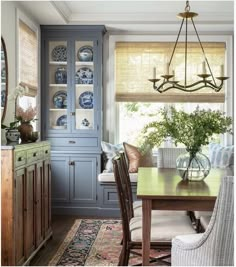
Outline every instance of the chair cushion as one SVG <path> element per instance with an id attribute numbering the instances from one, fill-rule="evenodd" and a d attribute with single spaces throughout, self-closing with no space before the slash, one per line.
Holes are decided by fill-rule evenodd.
<path id="1" fill-rule="evenodd" d="M 151 226 L 151 242 L 171 242 L 172 238 L 173 238 L 178 235 L 180 235 L 191 234 L 196 233 L 192 226 L 191 222 L 188 216 L 179 216 L 175 215 L 177 216 L 164 216 L 152 217 Z M 142 240 L 142 217 L 133 217 L 130 222 L 131 240 L 135 242 L 141 242 Z"/>
<path id="2" fill-rule="evenodd" d="M 211 216 L 213 212 L 211 211 L 195 211 L 193 212 L 196 219 L 200 219 L 201 216 Z"/>
<path id="3" fill-rule="evenodd" d="M 104 172 L 112 173 L 113 171 L 113 165 L 112 160 L 114 156 L 116 156 L 119 152 L 124 150 L 123 145 L 121 144 L 114 145 L 103 141 L 102 140 L 101 145 L 103 152 L 103 158 Z"/>
<path id="4" fill-rule="evenodd" d="M 111 182 L 115 183 L 115 180 L 114 173 L 102 172 L 104 173 L 100 173 L 98 176 L 98 181 L 102 183 L 103 182 Z M 130 177 L 131 183 L 137 183 L 137 178 L 138 174 L 136 173 L 130 173 Z"/>
<path id="5" fill-rule="evenodd" d="M 167 210 L 152 210 L 152 215 L 155 216 L 164 216 L 183 215 L 187 215 L 187 211 L 183 211 Z M 134 201 L 133 203 L 134 217 L 141 217 L 142 215 L 142 201 Z"/>
<path id="6" fill-rule="evenodd" d="M 127 143 L 123 143 L 126 156 L 128 160 L 129 167 L 128 169 L 130 173 L 135 173 L 137 172 L 139 167 L 153 167 L 152 152 L 151 150 L 147 151 L 144 155 L 139 151 L 139 148 L 134 146 Z"/>
<path id="7" fill-rule="evenodd" d="M 206 230 L 206 228 L 207 228 L 211 218 L 211 216 L 201 216 L 200 218 L 200 222 L 204 230 Z"/>

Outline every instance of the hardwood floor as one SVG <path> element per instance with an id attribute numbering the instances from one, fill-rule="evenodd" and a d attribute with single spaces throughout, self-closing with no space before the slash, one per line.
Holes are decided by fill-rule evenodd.
<path id="1" fill-rule="evenodd" d="M 75 220 L 80 218 L 77 216 L 54 215 L 52 218 L 52 222 L 53 236 L 46 244 L 46 246 L 41 249 L 34 258 L 30 261 L 30 266 L 46 266 L 49 264 L 48 263 L 56 252 L 61 243 L 74 223 Z"/>

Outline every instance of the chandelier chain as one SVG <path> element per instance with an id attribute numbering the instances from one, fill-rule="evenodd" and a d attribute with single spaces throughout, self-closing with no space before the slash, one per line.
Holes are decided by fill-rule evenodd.
<path id="1" fill-rule="evenodd" d="M 202 50 L 202 52 L 204 56 L 204 58 L 206 62 L 209 69 L 210 73 L 215 85 L 216 85 L 216 82 L 214 76 L 210 67 L 210 65 L 207 58 L 202 44 L 200 40 L 200 38 L 197 31 L 195 24 L 192 18 L 191 19 L 192 23 L 197 37 L 201 48 Z"/>
<path id="2" fill-rule="evenodd" d="M 190 8 L 189 1 L 186 1 L 186 4 L 185 11 L 188 12 L 190 11 Z"/>

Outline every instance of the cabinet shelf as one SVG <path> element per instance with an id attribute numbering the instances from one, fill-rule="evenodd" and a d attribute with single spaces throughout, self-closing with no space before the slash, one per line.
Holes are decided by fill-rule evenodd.
<path id="1" fill-rule="evenodd" d="M 83 61 L 76 61 L 75 64 L 77 66 L 85 65 L 88 66 L 92 66 L 95 64 L 93 62 Z"/>
<path id="2" fill-rule="evenodd" d="M 67 65 L 67 62 L 61 61 L 50 61 L 49 64 L 52 65 Z"/>
<path id="3" fill-rule="evenodd" d="M 80 108 L 76 108 L 76 111 L 85 111 L 88 112 L 86 111 L 91 112 L 95 109 L 86 109 Z"/>
<path id="4" fill-rule="evenodd" d="M 50 87 L 63 87 L 63 88 L 68 86 L 66 85 L 68 84 L 49 84 Z"/>
<path id="5" fill-rule="evenodd" d="M 86 88 L 89 89 L 87 88 L 93 89 L 93 84 L 76 84 L 76 88 Z"/>
<path id="6" fill-rule="evenodd" d="M 68 109 L 63 109 L 55 108 L 51 108 L 48 110 L 53 111 L 66 111 Z"/>

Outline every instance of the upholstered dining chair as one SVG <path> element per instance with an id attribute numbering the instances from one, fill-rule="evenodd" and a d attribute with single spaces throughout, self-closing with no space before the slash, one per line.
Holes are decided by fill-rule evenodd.
<path id="1" fill-rule="evenodd" d="M 175 237 L 172 241 L 172 265 L 175 266 L 234 266 L 234 181 L 232 176 L 223 177 L 220 189 L 209 224 L 205 232 L 200 234 L 180 236 Z"/>
<path id="2" fill-rule="evenodd" d="M 222 146 L 219 144 L 213 143 L 209 145 L 209 158 L 211 162 L 211 167 L 214 168 L 227 169 L 227 171 L 230 175 L 234 175 L 234 165 L 233 167 L 234 161 L 234 146 Z M 193 211 L 193 219 L 195 220 L 197 229 L 198 232 L 205 231 L 206 227 L 209 222 L 212 215 L 212 211 Z"/>
<path id="3" fill-rule="evenodd" d="M 157 163 L 157 167 L 160 168 L 176 168 L 176 160 L 179 155 L 187 152 L 185 148 L 180 148 L 174 147 L 172 148 L 158 148 Z"/>
<path id="4" fill-rule="evenodd" d="M 124 171 L 125 179 L 125 185 L 124 185 L 130 200 L 129 203 L 130 203 L 130 207 L 129 208 L 132 215 L 132 217 L 138 217 L 142 216 L 142 201 L 133 201 L 132 189 L 131 182 L 129 174 L 128 167 L 126 159 L 125 154 L 124 152 L 119 152 L 121 165 Z M 157 210 L 152 210 L 152 216 L 156 216 L 163 215 L 161 216 L 170 215 L 187 215 L 187 211 L 181 211 Z"/>
<path id="5" fill-rule="evenodd" d="M 133 214 L 130 203 L 130 198 L 127 192 L 126 185 L 126 177 L 124 169 L 119 156 L 118 156 L 113 159 L 113 165 L 114 173 L 116 184 L 119 200 L 122 222 L 123 236 L 122 249 L 119 260 L 119 266 L 126 266 L 128 265 L 130 253 L 132 249 L 141 249 L 142 245 L 142 217 L 133 217 L 132 214 Z M 161 216 L 156 217 L 152 217 L 151 226 L 151 248 L 170 248 L 172 238 L 181 233 L 186 234 L 191 234 L 195 233 L 189 218 L 186 216 L 179 215 L 167 216 Z M 167 256 L 157 258 L 160 260 L 164 260 Z"/>

